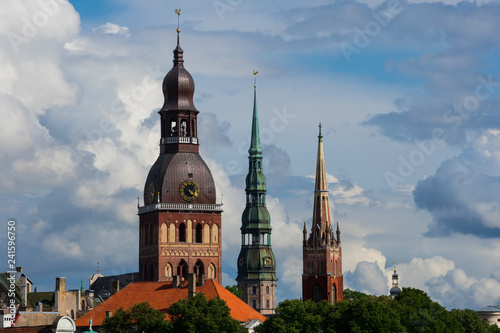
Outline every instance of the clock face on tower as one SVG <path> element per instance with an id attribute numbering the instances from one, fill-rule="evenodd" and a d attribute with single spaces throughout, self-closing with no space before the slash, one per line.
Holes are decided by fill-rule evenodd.
<path id="1" fill-rule="evenodd" d="M 197 185 L 195 182 L 191 181 L 184 181 L 180 186 L 179 192 L 182 199 L 189 202 L 194 200 L 197 198 L 199 190 Z"/>
<path id="2" fill-rule="evenodd" d="M 148 194 L 149 203 L 153 203 L 154 202 L 155 194 L 155 186 L 153 182 L 151 183 L 150 184 Z"/>
<path id="3" fill-rule="evenodd" d="M 272 262 L 271 258 L 267 257 L 268 258 L 264 258 L 264 266 L 269 267 L 271 266 Z"/>

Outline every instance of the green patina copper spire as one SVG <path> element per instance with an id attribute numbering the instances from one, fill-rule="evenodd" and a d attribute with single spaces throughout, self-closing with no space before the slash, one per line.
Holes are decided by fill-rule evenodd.
<path id="1" fill-rule="evenodd" d="M 262 153 L 262 150 L 260 144 L 260 138 L 258 118 L 257 107 L 256 90 L 256 86 L 254 83 L 254 99 L 253 114 L 252 125 L 251 140 L 251 144 L 248 152 L 249 152 L 250 156 L 259 157 L 261 157 Z"/>
<path id="2" fill-rule="evenodd" d="M 260 145 L 260 141 L 256 94 L 256 86 L 254 83 L 254 99 L 250 147 L 249 151 L 249 171 L 246 178 L 246 206 L 242 215 L 242 225 L 240 229 L 242 234 L 242 247 L 238 259 L 238 287 L 245 291 L 242 299 L 258 311 L 264 314 L 273 314 L 276 306 L 275 290 L 276 286 L 276 261 L 271 246 L 271 226 L 270 215 L 266 205 L 266 179 L 263 172 L 262 163 L 262 149 Z"/>

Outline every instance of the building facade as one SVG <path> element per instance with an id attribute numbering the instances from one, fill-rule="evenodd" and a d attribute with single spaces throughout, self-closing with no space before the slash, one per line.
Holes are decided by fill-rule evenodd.
<path id="1" fill-rule="evenodd" d="M 343 299 L 343 288 L 342 257 L 339 226 L 337 222 L 336 237 L 335 237 L 331 222 L 328 191 L 321 130 L 321 123 L 319 127 L 317 161 L 313 209 L 312 226 L 308 237 L 306 223 L 304 223 L 303 238 L 303 263 L 302 286 L 303 300 L 311 299 L 316 302 L 323 300 L 333 303 Z"/>
<path id="2" fill-rule="evenodd" d="M 164 103 L 159 112 L 161 125 L 160 154 L 148 174 L 144 189 L 144 206 L 138 207 L 139 221 L 139 275 L 142 281 L 171 281 L 174 276 L 179 276 L 181 282 L 190 273 L 195 273 L 199 278 L 203 273 L 206 279 L 214 279 L 221 284 L 221 222 L 222 204 L 216 204 L 216 188 L 211 172 L 199 153 L 199 141 L 197 135 L 197 116 L 199 112 L 194 105 L 193 98 L 195 87 L 193 78 L 184 67 L 183 52 L 180 46 L 178 28 L 177 45 L 174 51 L 173 67 L 164 78 L 163 85 Z"/>
<path id="3" fill-rule="evenodd" d="M 256 89 L 254 85 L 254 101 L 251 140 L 249 151 L 249 170 L 246 180 L 246 206 L 242 215 L 242 225 L 240 229 L 242 236 L 242 244 L 240 253 L 238 257 L 238 274 L 237 278 L 238 286 L 243 292 L 242 300 L 264 315 L 274 314 L 276 306 L 276 286 L 277 282 L 276 271 L 276 263 L 271 244 L 271 222 L 270 215 L 266 206 L 266 179 L 263 172 L 262 163 L 262 150 L 260 144 L 260 139 L 256 99 Z"/>

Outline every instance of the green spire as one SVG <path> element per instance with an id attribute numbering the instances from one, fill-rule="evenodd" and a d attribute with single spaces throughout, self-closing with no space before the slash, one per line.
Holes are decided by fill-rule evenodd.
<path id="1" fill-rule="evenodd" d="M 254 100 L 253 111 L 252 126 L 251 139 L 251 143 L 250 147 L 248 151 L 250 155 L 250 157 L 260 157 L 262 154 L 262 150 L 260 144 L 260 138 L 258 118 L 257 108 L 256 89 L 256 85 L 254 85 Z"/>

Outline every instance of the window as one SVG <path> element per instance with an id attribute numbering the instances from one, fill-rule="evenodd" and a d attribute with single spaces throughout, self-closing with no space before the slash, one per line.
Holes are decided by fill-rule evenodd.
<path id="1" fill-rule="evenodd" d="M 266 308 L 270 309 L 268 308 L 270 308 L 270 304 L 269 300 L 266 300 Z"/>
<path id="2" fill-rule="evenodd" d="M 194 267 L 194 272 L 196 275 L 197 280 L 202 274 L 205 274 L 204 267 L 204 265 L 202 261 L 198 259 Z"/>
<path id="3" fill-rule="evenodd" d="M 200 223 L 199 222 L 196 226 L 196 233 L 195 242 L 198 243 L 202 243 L 202 227 Z"/>
<path id="4" fill-rule="evenodd" d="M 269 286 L 266 286 L 266 294 L 269 294 Z"/>
<path id="5" fill-rule="evenodd" d="M 336 286 L 335 283 L 332 287 L 332 302 L 336 302 L 337 300 L 336 290 Z"/>
<path id="6" fill-rule="evenodd" d="M 257 292 L 257 287 L 256 286 L 252 286 L 252 294 L 256 294 Z"/>
<path id="7" fill-rule="evenodd" d="M 215 267 L 213 263 L 211 263 L 208 268 L 208 279 L 215 279 L 216 275 L 216 271 Z"/>
<path id="8" fill-rule="evenodd" d="M 256 300 L 254 300 L 256 299 L 252 300 L 252 306 L 255 310 L 257 307 Z"/>
<path id="9" fill-rule="evenodd" d="M 181 223 L 179 227 L 179 242 L 186 242 L 186 227 L 184 223 Z"/>
<path id="10" fill-rule="evenodd" d="M 177 274 L 179 277 L 180 281 L 184 280 L 185 277 L 187 277 L 187 263 L 182 259 L 179 263 L 177 267 Z"/>
<path id="11" fill-rule="evenodd" d="M 313 301 L 316 302 L 320 302 L 322 297 L 321 298 L 322 289 L 321 291 L 321 286 L 319 284 L 315 284 L 313 288 Z"/>
<path id="12" fill-rule="evenodd" d="M 165 265 L 165 277 L 167 278 L 171 278 L 172 276 L 172 265 L 170 263 L 167 263 L 166 267 Z"/>

